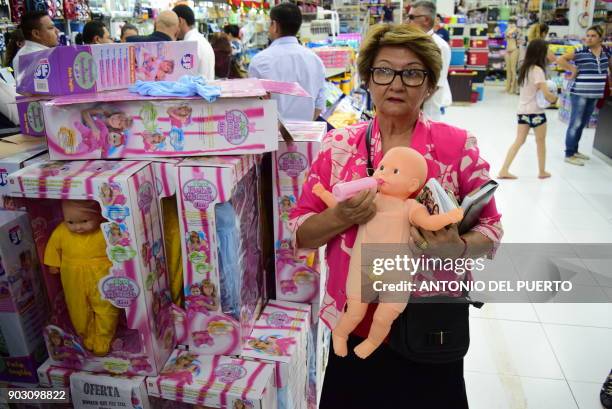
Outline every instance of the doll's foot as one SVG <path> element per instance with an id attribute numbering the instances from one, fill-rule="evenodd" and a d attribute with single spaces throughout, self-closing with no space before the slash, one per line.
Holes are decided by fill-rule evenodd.
<path id="1" fill-rule="evenodd" d="M 354 351 L 357 356 L 363 359 L 367 358 L 370 355 L 377 349 L 377 346 L 373 343 L 367 339 L 363 341 L 356 347 L 355 347 Z"/>
<path id="2" fill-rule="evenodd" d="M 517 179 L 518 177 L 514 175 L 509 172 L 505 171 L 501 171 L 498 175 L 498 178 L 501 179 Z"/>
<path id="3" fill-rule="evenodd" d="M 347 340 L 347 338 L 332 334 L 332 339 L 333 349 L 335 354 L 340 357 L 346 357 L 348 353 Z"/>
<path id="4" fill-rule="evenodd" d="M 547 172 L 540 172 L 538 176 L 539 179 L 543 179 L 550 178 L 551 176 L 551 174 Z"/>

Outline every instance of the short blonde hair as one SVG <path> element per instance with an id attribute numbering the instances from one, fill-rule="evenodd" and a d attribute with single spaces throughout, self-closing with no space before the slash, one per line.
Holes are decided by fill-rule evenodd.
<path id="1" fill-rule="evenodd" d="M 427 71 L 429 88 L 436 88 L 442 67 L 441 51 L 430 35 L 413 26 L 406 24 L 378 24 L 371 27 L 362 44 L 359 55 L 357 64 L 360 77 L 367 85 L 371 76 L 371 69 L 380 49 L 385 46 L 402 47 L 410 50 L 421 60 Z"/>

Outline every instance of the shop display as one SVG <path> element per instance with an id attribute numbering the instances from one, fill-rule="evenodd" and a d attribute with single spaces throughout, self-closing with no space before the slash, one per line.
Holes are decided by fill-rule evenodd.
<path id="1" fill-rule="evenodd" d="M 46 143 L 41 138 L 21 135 L 15 135 L 6 137 L 0 140 L 0 208 L 15 209 L 16 207 L 14 199 L 7 195 L 10 190 L 8 183 L 8 175 L 26 166 L 48 159 Z"/>
<path id="2" fill-rule="evenodd" d="M 289 122 L 284 124 L 292 138 L 292 142 L 279 141 L 279 149 L 273 154 L 273 195 L 276 271 L 276 293 L 279 300 L 310 303 L 317 305 L 319 299 L 320 277 L 320 268 L 323 258 L 322 252 L 318 251 L 296 255 L 290 230 L 288 224 L 290 213 L 297 202 L 310 167 L 320 148 L 322 140 L 326 133 L 326 124 L 322 122 Z"/>
<path id="3" fill-rule="evenodd" d="M 157 43 L 132 43 L 73 46 L 53 48 L 21 56 L 19 64 L 23 68 L 17 79 L 17 92 L 26 95 L 65 95 L 123 89 L 139 80 L 147 81 L 176 80 L 185 75 L 193 75 L 198 72 L 197 42 L 159 42 Z"/>
<path id="4" fill-rule="evenodd" d="M 47 217 L 43 232 L 36 243 L 39 255 L 45 264 L 43 276 L 51 306 L 51 321 L 43 330 L 50 358 L 55 365 L 90 371 L 132 375 L 156 375 L 174 346 L 174 328 L 172 320 L 159 213 L 153 171 L 147 162 L 129 162 L 80 161 L 74 162 L 46 162 L 25 168 L 8 176 L 12 195 L 23 198 L 24 205 L 30 214 Z"/>
<path id="5" fill-rule="evenodd" d="M 357 326 L 365 314 L 369 303 L 379 298 L 379 302 L 367 339 L 355 348 L 355 353 L 361 358 L 367 358 L 386 338 L 393 322 L 406 307 L 407 301 L 399 304 L 393 295 L 384 291 L 374 292 L 369 282 L 363 282 L 362 278 L 367 274 L 362 271 L 362 244 L 383 243 L 408 243 L 410 224 L 416 225 L 427 230 L 436 231 L 450 224 L 460 221 L 463 215 L 463 210 L 454 210 L 445 214 L 430 215 L 426 207 L 409 198 L 425 183 L 427 174 L 427 163 L 419 153 L 410 148 L 396 148 L 389 149 L 382 159 L 373 177 L 381 181 L 377 198 L 378 212 L 373 219 L 359 228 L 353 248 L 347 281 L 347 308 L 332 334 L 334 352 L 340 356 L 347 356 L 347 340 L 349 335 Z M 326 191 L 320 185 L 312 190 L 331 208 L 338 203 L 331 193 Z M 402 277 L 394 276 L 390 282 L 395 283 Z M 368 188 L 367 184 L 361 183 L 361 189 Z"/>
<path id="6" fill-rule="evenodd" d="M 273 385 L 274 365 L 271 364 L 221 356 L 199 355 L 191 352 L 175 350 L 158 377 L 147 377 L 147 387 L 149 395 L 173 401 L 201 405 L 207 408 L 237 408 L 260 409 L 277 409 L 276 389 Z"/>
<path id="7" fill-rule="evenodd" d="M 242 357 L 259 361 L 275 364 L 274 385 L 277 389 L 278 409 L 307 409 L 307 403 L 308 362 L 307 349 L 307 343 L 311 341 L 310 328 L 310 306 L 306 304 L 299 304 L 282 301 L 271 300 L 265 307 L 255 325 L 253 331 L 243 349 Z"/>
<path id="8" fill-rule="evenodd" d="M 24 212 L 10 211 L 0 211 L 0 381 L 19 382 L 37 382 L 36 369 L 46 357 L 44 342 L 40 336 L 44 323 L 48 319 L 46 301 L 40 278 L 40 266 L 37 255 L 34 237 L 31 230 L 29 217 Z"/>
<path id="9" fill-rule="evenodd" d="M 181 244 L 183 255 L 183 286 L 185 298 L 185 310 L 179 316 L 177 326 L 177 343 L 189 345 L 190 350 L 202 354 L 227 355 L 239 354 L 246 339 L 250 334 L 263 303 L 264 282 L 259 213 L 259 197 L 260 157 L 254 154 L 237 157 L 216 157 L 187 159 L 179 164 L 176 184 L 179 190 L 177 194 L 180 223 Z"/>

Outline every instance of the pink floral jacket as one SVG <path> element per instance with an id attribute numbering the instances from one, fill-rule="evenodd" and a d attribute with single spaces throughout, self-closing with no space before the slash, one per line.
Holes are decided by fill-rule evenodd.
<path id="1" fill-rule="evenodd" d="M 489 165 L 480 156 L 475 137 L 460 129 L 443 123 L 428 121 L 421 117 L 417 122 L 413 131 L 411 147 L 423 154 L 428 163 L 428 178 L 436 178 L 446 190 L 452 191 L 459 200 L 489 180 Z M 367 176 L 367 152 L 365 141 L 367 123 L 362 123 L 329 132 L 323 140 L 321 149 L 313 164 L 296 207 L 291 214 L 289 224 L 294 236 L 301 224 L 310 217 L 325 210 L 326 206 L 312 191 L 313 186 L 319 181 L 329 192 L 335 184 Z M 354 226 L 327 242 L 326 255 L 329 271 L 325 294 L 319 316 L 333 330 L 346 302 L 345 288 L 351 253 L 355 241 L 358 226 Z M 501 239 L 503 232 L 500 221 L 501 216 L 497 211 L 494 198 L 483 210 L 478 225 L 472 229 L 488 237 L 497 245 Z M 383 155 L 378 123 L 375 118 L 373 126 L 371 145 L 372 164 L 376 168 Z M 434 280 L 456 280 L 461 279 L 455 273 L 442 271 L 434 273 Z M 413 296 L 423 296 L 435 294 L 413 293 Z"/>

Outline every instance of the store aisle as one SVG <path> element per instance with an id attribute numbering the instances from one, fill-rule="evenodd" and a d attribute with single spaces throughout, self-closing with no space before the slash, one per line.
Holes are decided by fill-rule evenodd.
<path id="1" fill-rule="evenodd" d="M 472 309 L 471 328 L 471 347 L 465 362 L 467 390 L 471 409 L 511 409 L 524 408 L 547 409 L 600 409 L 599 390 L 612 365 L 612 279 L 607 266 L 607 279 L 584 270 L 583 277 L 589 296 L 601 303 L 581 304 L 488 304 L 480 311 Z M 531 134 L 510 170 L 520 178 L 514 181 L 502 181 L 496 196 L 505 231 L 504 241 L 518 243 L 612 243 L 612 167 L 594 156 L 583 168 L 563 163 L 563 154 L 566 125 L 558 120 L 557 111 L 549 110 L 547 114 L 548 123 L 547 144 L 547 168 L 553 177 L 543 181 L 538 179 L 535 140 Z M 496 176 L 516 132 L 516 107 L 518 97 L 505 94 L 502 87 L 486 87 L 484 101 L 467 107 L 454 105 L 448 111 L 444 121 L 472 131 L 477 136 L 482 154 L 491 164 L 491 175 Z M 594 130 L 585 130 L 580 150 L 590 156 Z"/>

